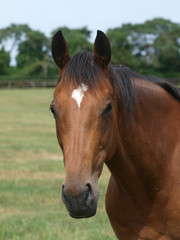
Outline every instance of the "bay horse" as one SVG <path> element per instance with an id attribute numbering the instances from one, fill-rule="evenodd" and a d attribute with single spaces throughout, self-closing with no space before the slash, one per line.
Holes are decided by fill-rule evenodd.
<path id="1" fill-rule="evenodd" d="M 112 226 L 118 239 L 125 240 L 180 240 L 180 111 L 180 90 L 173 86 L 154 77 L 146 77 L 132 71 L 127 67 L 119 65 L 115 66 L 110 63 L 111 55 L 111 49 L 109 40 L 103 32 L 97 31 L 93 53 L 85 51 L 77 54 L 71 58 L 70 57 L 67 43 L 60 30 L 52 38 L 52 56 L 59 69 L 60 79 L 54 93 L 54 98 L 50 106 L 56 123 L 57 138 L 63 153 L 65 169 L 65 179 L 62 188 L 62 199 L 70 215 L 75 218 L 85 218 L 93 216 L 96 212 L 99 193 L 97 183 L 105 162 L 111 173 L 106 198 L 106 210 Z"/>

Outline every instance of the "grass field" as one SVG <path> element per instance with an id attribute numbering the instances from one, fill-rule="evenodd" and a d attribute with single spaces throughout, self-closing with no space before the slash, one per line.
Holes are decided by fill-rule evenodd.
<path id="1" fill-rule="evenodd" d="M 47 89 L 21 90 L 16 89 L 14 90 L 0 90 L 0 240 L 71 240 L 97 240 L 116 239 L 113 232 L 106 214 L 104 205 L 104 201 L 109 175 L 108 171 L 105 167 L 103 173 L 99 181 L 99 185 L 101 192 L 97 214 L 93 218 L 78 220 L 70 218 L 61 200 L 61 187 L 64 177 L 64 169 L 61 152 L 57 143 L 54 124 L 54 120 L 49 110 L 49 106 L 53 95 L 53 89 Z"/>

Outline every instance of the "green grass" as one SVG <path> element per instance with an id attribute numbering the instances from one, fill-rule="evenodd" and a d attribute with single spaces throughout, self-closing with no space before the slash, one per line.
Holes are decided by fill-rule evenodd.
<path id="1" fill-rule="evenodd" d="M 79 240 L 116 239 L 109 222 L 104 205 L 104 201 L 109 175 L 108 171 L 105 167 L 103 173 L 99 181 L 99 186 L 101 191 L 101 195 L 99 200 L 97 213 L 93 218 L 77 220 L 71 218 L 65 208 L 60 197 L 61 193 L 61 187 L 64 177 L 64 167 L 62 159 L 62 155 L 57 142 L 53 117 L 49 111 L 49 107 L 53 94 L 53 89 L 45 89 L 23 90 L 13 89 L 15 90 L 0 90 L 0 240 L 71 240 Z"/>

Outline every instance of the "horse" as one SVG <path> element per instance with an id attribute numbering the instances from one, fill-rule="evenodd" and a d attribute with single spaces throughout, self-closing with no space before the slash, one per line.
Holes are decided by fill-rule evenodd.
<path id="1" fill-rule="evenodd" d="M 180 130 L 179 126 L 180 120 L 180 89 L 155 77 L 141 75 L 122 65 L 111 65 L 111 50 L 110 41 L 104 33 L 98 30 L 93 49 L 93 53 L 84 51 L 70 57 L 67 43 L 61 31 L 57 32 L 53 37 L 51 46 L 53 58 L 59 70 L 60 80 L 55 88 L 54 97 L 49 108 L 54 115 L 56 126 L 57 138 L 63 154 L 65 169 L 65 178 L 62 187 L 62 199 L 71 217 L 76 218 L 88 218 L 96 214 L 99 191 L 97 184 L 105 163 L 109 169 L 111 174 L 107 190 L 105 204 L 107 213 L 111 224 L 117 238 L 123 240 L 180 240 Z"/>

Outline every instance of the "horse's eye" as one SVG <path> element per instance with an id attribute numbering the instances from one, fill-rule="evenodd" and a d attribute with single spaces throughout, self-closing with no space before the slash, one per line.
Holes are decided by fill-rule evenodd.
<path id="1" fill-rule="evenodd" d="M 50 108 L 50 112 L 51 111 L 55 119 L 56 114 L 53 106 L 51 104 Z"/>
<path id="2" fill-rule="evenodd" d="M 113 102 L 110 102 L 107 106 L 103 113 L 104 116 L 106 116 L 110 114 L 112 112 Z"/>

